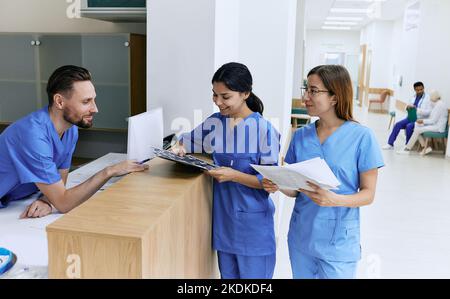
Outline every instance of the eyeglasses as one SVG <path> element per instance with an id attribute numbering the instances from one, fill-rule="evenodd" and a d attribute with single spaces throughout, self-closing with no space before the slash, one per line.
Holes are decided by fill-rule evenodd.
<path id="1" fill-rule="evenodd" d="M 302 98 L 305 98 L 307 93 L 308 94 L 313 98 L 315 97 L 320 93 L 324 93 L 324 92 L 328 93 L 329 92 L 328 90 L 324 90 L 314 89 L 307 87 L 302 87 L 301 90 L 301 94 Z"/>

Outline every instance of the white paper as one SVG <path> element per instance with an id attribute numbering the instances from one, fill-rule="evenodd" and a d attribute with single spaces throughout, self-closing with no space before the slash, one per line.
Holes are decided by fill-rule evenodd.
<path id="1" fill-rule="evenodd" d="M 128 129 L 127 152 L 128 159 L 134 159 L 140 161 L 154 157 L 152 147 L 162 148 L 163 144 L 163 112 L 162 108 L 157 108 L 128 118 Z"/>
<path id="2" fill-rule="evenodd" d="M 292 190 L 305 189 L 303 190 L 314 191 L 307 183 L 308 180 L 326 190 L 337 189 L 340 183 L 324 160 L 320 158 L 316 158 L 310 160 L 285 166 L 273 166 L 251 165 L 252 167 L 266 178 L 277 184 L 280 189 Z"/>

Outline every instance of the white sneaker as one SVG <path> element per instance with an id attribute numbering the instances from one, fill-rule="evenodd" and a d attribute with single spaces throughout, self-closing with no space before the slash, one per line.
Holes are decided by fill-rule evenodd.
<path id="1" fill-rule="evenodd" d="M 397 154 L 404 155 L 408 155 L 410 154 L 410 150 L 406 148 L 405 148 L 401 150 L 396 152 Z"/>
<path id="2" fill-rule="evenodd" d="M 422 151 L 421 154 L 423 156 L 428 154 L 432 152 L 432 148 L 430 147 L 428 147 Z"/>
<path id="3" fill-rule="evenodd" d="M 389 144 L 387 144 L 383 146 L 382 149 L 385 150 L 392 150 L 395 148 Z"/>

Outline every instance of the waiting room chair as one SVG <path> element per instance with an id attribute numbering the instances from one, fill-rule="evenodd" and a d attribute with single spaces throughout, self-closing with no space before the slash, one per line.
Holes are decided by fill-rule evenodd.
<path id="1" fill-rule="evenodd" d="M 379 95 L 381 96 L 377 99 L 373 99 L 369 100 L 369 104 L 368 108 L 369 112 L 371 109 L 371 105 L 375 103 L 378 103 L 380 106 L 380 111 L 382 111 L 383 105 L 386 101 L 389 98 L 390 94 L 389 90 L 385 90 Z"/>
<path id="2" fill-rule="evenodd" d="M 389 125 L 388 127 L 388 131 L 389 131 L 393 123 L 395 123 L 396 113 L 396 111 L 391 111 L 390 113 L 389 111 L 390 119 Z"/>
<path id="3" fill-rule="evenodd" d="M 312 118 L 308 115 L 307 110 L 306 108 L 292 108 L 291 113 L 292 127 L 294 128 L 298 128 L 306 125 L 310 123 L 311 119 Z"/>
<path id="4" fill-rule="evenodd" d="M 388 130 L 390 130 L 391 125 L 395 123 L 396 114 L 396 110 L 401 111 L 405 111 L 407 106 L 407 104 L 406 103 L 402 101 L 397 99 L 395 103 L 395 110 L 389 112 L 390 118 L 389 127 L 388 125 Z"/>
<path id="5" fill-rule="evenodd" d="M 448 138 L 450 121 L 450 119 L 449 117 L 448 119 L 448 124 L 445 132 L 441 133 L 437 132 L 425 132 L 421 135 L 425 138 L 426 142 L 425 148 L 427 148 L 430 142 L 431 141 L 438 140 L 443 141 L 444 151 L 444 156 L 446 153 Z M 450 109 L 449 111 L 449 116 L 450 118 Z"/>

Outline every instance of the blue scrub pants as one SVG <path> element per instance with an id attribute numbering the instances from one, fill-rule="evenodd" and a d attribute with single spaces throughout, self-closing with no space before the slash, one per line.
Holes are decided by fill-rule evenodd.
<path id="1" fill-rule="evenodd" d="M 402 120 L 395 124 L 395 125 L 392 132 L 389 137 L 388 144 L 389 144 L 394 147 L 394 143 L 399 133 L 402 129 L 405 129 L 406 133 L 406 145 L 408 142 L 412 135 L 414 130 L 415 122 L 410 122 L 407 117 L 406 119 Z"/>
<path id="2" fill-rule="evenodd" d="M 264 256 L 247 256 L 239 255 L 218 251 L 218 261 L 220 273 L 222 279 L 271 279 L 273 275 L 275 266 L 276 254 Z"/>
<path id="3" fill-rule="evenodd" d="M 293 277 L 295 279 L 354 279 L 356 276 L 357 262 L 346 262 L 326 261 L 303 253 L 296 249 L 289 246 L 289 252 Z"/>

